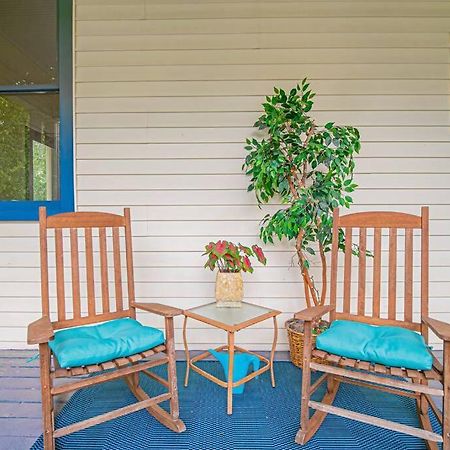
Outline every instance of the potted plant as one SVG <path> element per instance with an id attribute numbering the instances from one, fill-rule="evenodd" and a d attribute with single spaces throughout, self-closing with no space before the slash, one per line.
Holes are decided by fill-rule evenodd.
<path id="1" fill-rule="evenodd" d="M 260 236 L 263 241 L 273 243 L 275 238 L 294 241 L 307 306 L 323 305 L 327 294 L 327 266 L 326 253 L 331 250 L 332 227 L 332 213 L 335 206 L 348 207 L 352 202 L 351 194 L 357 186 L 353 181 L 354 157 L 360 151 L 360 137 L 357 129 L 350 126 L 338 126 L 330 122 L 321 127 L 308 114 L 312 109 L 314 95 L 305 79 L 288 92 L 275 87 L 273 95 L 267 96 L 263 106 L 264 111 L 254 126 L 266 132 L 262 139 L 251 138 L 246 141 L 247 154 L 243 168 L 251 178 L 247 191 L 254 191 L 259 204 L 266 203 L 274 199 L 286 205 L 273 214 L 266 214 L 261 223 Z M 311 258 L 317 254 L 320 261 L 321 283 L 317 282 L 311 271 Z M 344 249 L 344 236 L 341 232 L 339 248 Z M 324 328 L 320 323 L 316 325 L 317 332 Z M 301 329 L 301 323 L 295 326 Z"/>
<path id="2" fill-rule="evenodd" d="M 254 246 L 248 247 L 241 244 L 237 244 L 224 240 L 220 240 L 217 242 L 211 242 L 205 246 L 205 253 L 202 255 L 207 255 L 208 258 L 204 266 L 212 271 L 217 267 L 218 269 L 216 280 L 215 295 L 218 307 L 239 307 L 243 298 L 243 282 L 241 272 L 246 272 L 253 273 L 253 269 L 250 258 L 256 257 L 259 262 L 264 265 L 266 264 L 266 258 L 261 248 L 255 244 Z"/>

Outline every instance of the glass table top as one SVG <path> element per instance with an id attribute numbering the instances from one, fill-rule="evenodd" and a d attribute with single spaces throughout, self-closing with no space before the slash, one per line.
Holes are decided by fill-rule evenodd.
<path id="1" fill-rule="evenodd" d="M 227 308 L 229 307 L 217 307 L 215 302 L 193 308 L 186 311 L 186 315 L 190 316 L 190 313 L 230 326 L 235 326 L 272 312 L 276 315 L 279 312 L 269 308 L 267 308 L 252 304 L 243 302 L 241 307 Z"/>

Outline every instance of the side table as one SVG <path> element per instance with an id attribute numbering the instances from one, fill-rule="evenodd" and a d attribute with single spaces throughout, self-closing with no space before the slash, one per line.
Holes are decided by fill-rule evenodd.
<path id="1" fill-rule="evenodd" d="M 241 385 L 270 369 L 272 386 L 275 387 L 275 379 L 273 365 L 274 356 L 278 334 L 278 329 L 276 317 L 282 312 L 249 303 L 243 302 L 240 308 L 218 308 L 215 302 L 190 309 L 184 311 L 183 338 L 186 357 L 186 365 L 185 388 L 188 384 L 190 368 L 211 381 L 227 389 L 227 413 L 232 415 L 233 388 Z M 225 382 L 195 365 L 196 362 L 206 358 L 211 355 L 209 350 L 194 357 L 190 358 L 187 340 L 187 326 L 188 318 L 194 319 L 201 322 L 226 331 L 228 343 L 215 349 L 217 351 L 227 350 L 229 356 L 228 365 L 228 378 Z M 235 345 L 235 333 L 270 318 L 273 318 L 274 332 L 273 342 L 269 360 L 268 358 Z M 260 359 L 264 365 L 260 368 L 237 381 L 233 381 L 234 355 L 236 351 L 252 354 Z"/>

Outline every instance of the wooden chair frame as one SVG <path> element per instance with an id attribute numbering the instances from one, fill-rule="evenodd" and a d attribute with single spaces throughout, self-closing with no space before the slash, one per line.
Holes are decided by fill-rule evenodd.
<path id="1" fill-rule="evenodd" d="M 46 210 L 43 206 L 39 211 L 41 270 L 42 318 L 30 324 L 28 328 L 28 344 L 39 344 L 44 446 L 45 450 L 54 450 L 57 438 L 144 408 L 163 425 L 176 432 L 184 432 L 185 426 L 179 417 L 173 318 L 183 312 L 179 309 L 155 303 L 139 303 L 135 302 L 130 212 L 126 207 L 123 216 L 107 213 L 87 212 L 65 213 L 47 217 Z M 53 339 L 55 330 L 127 317 L 136 318 L 136 308 L 163 316 L 165 320 L 166 339 L 164 344 L 125 358 L 119 358 L 104 363 L 66 369 L 60 367 L 48 344 Z M 55 430 L 54 423 L 53 396 L 70 392 L 77 389 L 91 386 L 123 377 L 138 402 L 134 404 Z M 52 322 L 50 318 L 48 232 L 51 228 L 55 232 L 57 320 Z M 73 311 L 73 318 L 67 318 L 64 272 L 63 229 L 70 229 L 71 278 Z M 83 315 L 80 296 L 80 270 L 78 250 L 78 229 L 84 229 L 87 291 L 87 314 Z M 98 228 L 101 278 L 101 311 L 96 304 L 94 278 L 93 237 L 92 230 Z M 109 292 L 107 243 L 107 231 L 112 228 L 114 273 L 115 311 L 111 311 Z M 146 375 L 162 384 L 169 392 L 150 398 L 139 384 L 139 372 Z M 128 308 L 124 304 L 122 289 L 120 235 L 120 228 L 124 229 L 128 298 Z M 98 375 L 81 378 L 73 382 L 55 386 L 55 378 L 97 374 Z M 168 376 L 166 380 L 149 370 L 164 363 L 168 365 Z M 161 408 L 158 403 L 169 401 L 170 413 Z"/>
<path id="2" fill-rule="evenodd" d="M 421 216 L 392 212 L 367 212 L 351 214 L 340 217 L 338 209 L 334 210 L 331 262 L 331 276 L 330 305 L 312 307 L 297 313 L 294 317 L 304 320 L 304 348 L 300 426 L 295 439 L 298 444 L 305 444 L 316 432 L 328 413 L 415 436 L 424 439 L 428 449 L 437 450 L 440 442 L 445 450 L 450 450 L 450 325 L 428 317 L 429 251 L 429 207 L 422 207 Z M 429 328 L 444 341 L 444 357 L 442 365 L 434 356 L 433 368 L 429 371 L 423 371 L 392 367 L 342 357 L 315 349 L 312 344 L 312 323 L 329 313 L 331 321 L 338 319 L 352 320 L 378 325 L 394 325 L 420 332 L 427 343 Z M 332 406 L 335 397 L 341 382 L 355 384 L 415 399 L 421 428 L 417 428 Z M 421 236 L 420 261 L 421 271 L 421 322 L 413 321 L 413 297 L 412 290 L 413 268 L 413 229 L 419 229 Z M 396 287 L 397 255 L 397 232 L 400 228 L 405 231 L 404 265 L 405 269 L 404 314 L 403 320 L 398 319 Z M 388 271 L 388 318 L 382 318 L 380 312 L 381 256 L 382 228 L 389 228 Z M 358 266 L 357 314 L 350 314 L 350 296 L 352 245 L 352 231 L 359 228 L 359 243 L 360 255 Z M 374 229 L 372 313 L 366 315 L 366 245 L 367 229 Z M 345 234 L 344 278 L 342 311 L 337 312 L 338 234 L 343 229 Z M 429 408 L 433 410 L 442 427 L 442 435 L 433 432 L 428 414 Z M 321 402 L 312 401 L 311 396 L 323 382 L 327 383 L 326 392 Z M 431 396 L 443 396 L 443 413 L 436 405 Z M 311 374 L 312 370 L 323 372 L 322 376 L 311 386 Z M 328 364 L 312 362 L 313 357 L 322 358 Z M 431 381 L 440 383 L 442 387 L 429 386 Z M 316 411 L 310 418 L 310 408 Z"/>

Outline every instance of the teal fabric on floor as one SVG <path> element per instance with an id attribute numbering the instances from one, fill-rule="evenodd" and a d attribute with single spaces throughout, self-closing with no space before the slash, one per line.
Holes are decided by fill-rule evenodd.
<path id="1" fill-rule="evenodd" d="M 275 362 L 276 389 L 271 387 L 269 371 L 247 383 L 245 394 L 233 397 L 233 414 L 228 416 L 226 410 L 226 390 L 192 371 L 190 375 L 189 387 L 183 388 L 186 363 L 178 362 L 177 368 L 180 403 L 180 416 L 187 426 L 186 433 L 176 434 L 165 428 L 144 410 L 56 439 L 56 450 L 273 450 L 426 450 L 425 443 L 421 439 L 336 416 L 328 415 L 316 435 L 303 447 L 294 442 L 299 423 L 301 370 L 287 362 Z M 348 384 L 342 384 L 333 405 L 413 426 L 419 426 L 414 399 L 392 395 L 382 392 Z M 123 380 L 117 380 L 81 390 L 75 393 L 56 418 L 56 426 L 61 427 L 134 403 L 135 399 Z M 200 361 L 197 365 L 223 380 L 223 370 L 219 363 L 214 361 Z M 164 391 L 158 383 L 141 374 L 142 387 L 152 396 Z M 319 402 L 326 386 L 322 386 L 312 397 Z M 441 432 L 436 419 L 430 412 L 431 423 L 436 432 Z M 32 450 L 43 450 L 42 437 L 33 445 Z M 156 367 L 154 372 L 165 377 L 166 368 Z M 321 374 L 313 374 L 314 381 Z M 167 409 L 167 402 L 160 405 Z"/>
<path id="2" fill-rule="evenodd" d="M 101 363 L 116 358 L 129 356 L 147 350 L 164 343 L 164 334 L 161 330 L 141 325 L 138 321 L 130 318 L 122 318 L 91 326 L 85 326 L 56 331 L 54 340 L 48 343 L 55 354 L 61 367 L 66 368 Z"/>
<path id="3" fill-rule="evenodd" d="M 419 370 L 432 370 L 432 356 L 424 341 L 423 337 L 416 332 L 399 327 L 383 326 L 376 326 L 353 321 L 337 320 L 332 323 L 330 328 L 316 338 L 316 346 L 319 350 L 354 359 L 377 363 L 392 367 L 400 367 Z"/>
<path id="4" fill-rule="evenodd" d="M 238 381 L 247 375 L 251 365 L 253 371 L 257 371 L 260 367 L 260 359 L 254 355 L 253 355 L 247 353 L 237 352 L 234 354 L 233 377 L 233 382 Z M 224 370 L 226 380 L 228 381 L 228 369 L 229 357 L 228 352 L 219 352 L 213 349 L 208 350 L 221 364 Z M 233 394 L 243 394 L 246 382 L 241 385 L 233 388 Z"/>

